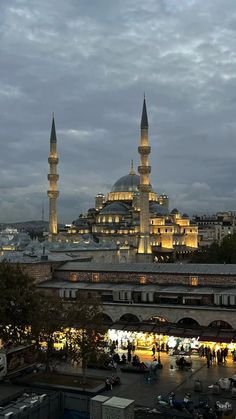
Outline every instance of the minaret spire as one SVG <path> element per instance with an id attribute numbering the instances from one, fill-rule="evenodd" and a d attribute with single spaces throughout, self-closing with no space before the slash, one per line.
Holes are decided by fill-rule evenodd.
<path id="1" fill-rule="evenodd" d="M 135 173 L 133 160 L 131 160 L 131 166 L 129 174 L 132 175 L 136 174 Z"/>
<path id="2" fill-rule="evenodd" d="M 146 105 L 145 93 L 144 95 L 143 106 L 142 110 L 141 123 L 141 129 L 148 129 L 148 121 Z"/>
<path id="3" fill-rule="evenodd" d="M 149 175 L 151 171 L 151 167 L 149 166 L 149 162 L 148 157 L 152 148 L 149 146 L 148 133 L 148 121 L 145 95 L 144 97 L 142 110 L 141 123 L 140 127 L 141 129 L 140 146 L 138 147 L 138 151 L 140 155 L 140 165 L 138 169 L 140 176 L 140 182 L 139 186 L 140 196 L 140 233 L 138 250 L 138 254 L 143 254 L 147 255 L 152 253 L 150 242 L 150 232 L 149 199 L 149 193 L 151 189 L 149 178 Z"/>
<path id="4" fill-rule="evenodd" d="M 59 176 L 57 173 L 58 156 L 57 153 L 57 141 L 54 114 L 52 116 L 52 122 L 50 138 L 50 152 L 48 160 L 50 167 L 50 172 L 48 175 L 49 185 L 49 189 L 47 192 L 49 199 L 49 239 L 52 241 L 55 237 L 58 231 L 57 222 L 57 200 L 59 193 L 57 190 L 57 183 Z"/>

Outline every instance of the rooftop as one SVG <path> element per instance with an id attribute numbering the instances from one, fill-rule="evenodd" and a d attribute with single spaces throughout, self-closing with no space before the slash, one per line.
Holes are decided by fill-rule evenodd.
<path id="1" fill-rule="evenodd" d="M 215 291 L 214 287 L 205 286 L 200 288 L 200 286 L 196 287 L 187 285 L 166 285 L 152 284 L 148 285 L 138 284 L 130 284 L 104 283 L 97 283 L 85 282 L 77 281 L 77 282 L 61 279 L 63 280 L 53 280 L 41 282 L 38 286 L 41 288 L 68 289 L 98 291 L 144 291 L 148 292 L 149 291 L 165 293 L 172 294 L 205 294 L 209 295 L 214 293 Z M 227 288 L 227 294 L 236 294 L 236 287 Z M 217 287 L 217 293 L 225 293 L 225 288 Z"/>
<path id="2" fill-rule="evenodd" d="M 219 275 L 236 276 L 236 264 L 195 264 L 161 263 L 116 263 L 112 264 L 108 263 L 86 263 L 73 261 L 69 261 L 62 265 L 58 270 L 61 271 L 66 271 L 109 272 L 118 272 L 137 273 L 170 274 L 176 274 L 201 275 L 199 274 L 208 275 Z"/>

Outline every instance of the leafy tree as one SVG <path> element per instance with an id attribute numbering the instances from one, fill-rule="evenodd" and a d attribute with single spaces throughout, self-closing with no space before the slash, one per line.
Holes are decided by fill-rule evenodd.
<path id="1" fill-rule="evenodd" d="M 219 245 L 217 242 L 212 243 L 210 246 L 199 250 L 199 251 L 195 252 L 191 260 L 192 263 L 224 263 L 229 264 L 236 263 L 236 234 L 230 235 L 225 237 Z"/>
<path id="2" fill-rule="evenodd" d="M 235 235 L 230 236 L 232 235 L 227 236 L 223 239 L 221 244 L 220 247 L 220 252 L 219 259 L 220 263 L 227 263 L 229 264 L 236 263 L 236 235 L 234 234 Z"/>
<path id="3" fill-rule="evenodd" d="M 51 367 L 51 363 L 54 353 L 54 345 L 56 338 L 56 332 L 63 332 L 65 317 L 62 299 L 54 295 L 38 294 L 37 297 L 37 301 L 34 307 L 32 319 L 31 336 L 35 341 L 38 349 L 40 348 L 40 342 L 45 342 L 46 344 L 45 360 L 46 366 L 46 371 L 50 371 Z"/>
<path id="4" fill-rule="evenodd" d="M 30 327 L 33 315 L 32 308 L 36 299 L 35 287 L 33 279 L 28 276 L 20 267 L 19 265 L 12 264 L 5 260 L 0 263 L 0 337 L 5 344 L 8 340 L 14 343 L 25 342 L 30 339 Z"/>
<path id="5" fill-rule="evenodd" d="M 89 295 L 91 293 L 77 292 L 77 295 L 75 299 L 68 308 L 67 317 L 68 324 L 73 328 L 68 329 L 67 334 L 67 338 L 69 353 L 72 359 L 77 362 L 81 361 L 82 365 L 82 379 L 84 385 L 86 382 L 86 369 L 90 359 L 96 357 L 101 346 L 103 346 L 104 338 L 104 332 L 102 324 L 102 310 L 101 301 L 98 297 Z"/>

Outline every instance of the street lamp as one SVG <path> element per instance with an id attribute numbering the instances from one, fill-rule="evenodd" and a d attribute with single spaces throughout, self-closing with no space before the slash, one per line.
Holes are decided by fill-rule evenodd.
<path id="1" fill-rule="evenodd" d="M 159 337 L 158 352 L 158 365 L 160 369 L 162 366 L 161 362 L 160 349 L 161 345 L 160 338 L 160 319 L 159 322 Z"/>

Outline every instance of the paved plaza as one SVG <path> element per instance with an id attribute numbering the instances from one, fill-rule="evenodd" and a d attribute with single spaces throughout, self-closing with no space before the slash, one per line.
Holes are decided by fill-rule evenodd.
<path id="1" fill-rule="evenodd" d="M 191 393 L 193 400 L 198 400 L 199 394 L 194 391 L 194 383 L 197 378 L 202 382 L 202 392 L 207 394 L 209 398 L 214 401 L 219 400 L 230 400 L 236 406 L 236 401 L 233 400 L 230 392 L 221 393 L 217 396 L 212 394 L 212 390 L 208 387 L 215 383 L 221 378 L 230 378 L 236 371 L 236 364 L 233 363 L 229 355 L 227 364 L 218 366 L 215 362 L 209 369 L 207 367 L 205 358 L 201 358 L 197 355 L 191 356 L 193 365 L 191 370 L 187 370 L 181 371 L 176 368 L 175 361 L 176 357 L 161 352 L 161 360 L 163 365 L 163 369 L 157 369 L 156 379 L 147 380 L 146 375 L 123 372 L 121 372 L 118 365 L 117 374 L 120 376 L 122 384 L 113 388 L 112 391 L 107 390 L 105 394 L 129 398 L 135 400 L 136 405 L 141 405 L 151 407 L 157 406 L 156 401 L 157 395 L 161 395 L 166 396 L 172 391 L 176 393 L 176 398 L 182 398 L 186 392 Z M 136 351 L 142 360 L 152 361 L 151 351 Z"/>
<path id="2" fill-rule="evenodd" d="M 206 358 L 201 358 L 197 355 L 192 355 L 192 369 L 182 371 L 177 368 L 175 362 L 176 356 L 167 354 L 161 351 L 161 361 L 163 365 L 163 369 L 158 369 L 155 377 L 148 380 L 148 374 L 142 374 L 127 372 L 121 372 L 119 364 L 116 371 L 107 371 L 96 369 L 88 369 L 88 375 L 105 378 L 114 373 L 118 375 L 121 379 L 121 385 L 114 386 L 112 390 L 106 390 L 102 395 L 122 397 L 135 400 L 135 406 L 143 406 L 151 408 L 158 408 L 157 397 L 159 395 L 167 396 L 172 390 L 176 395 L 176 399 L 182 399 L 186 392 L 190 393 L 194 403 L 197 403 L 199 399 L 203 394 L 207 396 L 212 403 L 218 400 L 225 401 L 229 401 L 233 406 L 236 412 L 236 399 L 233 399 L 230 391 L 223 391 L 218 395 L 212 394 L 212 388 L 209 388 L 221 378 L 230 378 L 236 371 L 236 365 L 232 360 L 230 353 L 227 364 L 218 366 L 215 362 L 210 368 L 207 369 Z M 135 351 L 142 361 L 152 362 L 153 359 L 151 350 L 146 351 Z M 202 393 L 194 392 L 194 383 L 198 378 L 202 384 Z M 67 372 L 80 372 L 80 368 L 67 367 Z M 122 355 L 122 350 L 118 352 Z"/>

